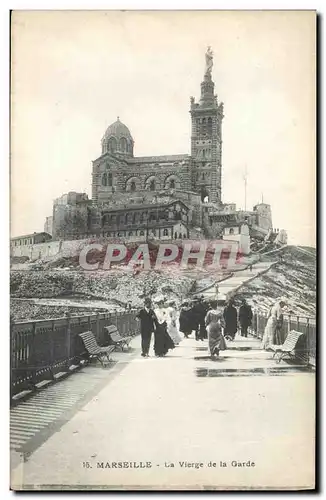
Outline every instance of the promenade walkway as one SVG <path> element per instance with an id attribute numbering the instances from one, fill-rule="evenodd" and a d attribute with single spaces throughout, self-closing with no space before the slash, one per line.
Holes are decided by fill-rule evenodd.
<path id="1" fill-rule="evenodd" d="M 42 391 L 11 410 L 12 484 L 13 489 L 45 489 L 114 488 L 151 486 L 157 488 L 184 486 L 192 489 L 233 487 L 238 488 L 249 484 L 255 488 L 308 488 L 313 486 L 315 375 L 306 368 L 283 362 L 277 364 L 268 353 L 261 351 L 257 339 L 237 337 L 221 355 L 220 360 L 214 362 L 208 357 L 207 341 L 197 342 L 192 338 L 183 340 L 181 344 L 165 358 L 141 358 L 138 338 L 133 339 L 131 353 L 114 353 L 116 363 L 106 369 L 96 366 L 86 367 L 64 380 Z M 115 468 L 111 462 L 151 462 L 151 467 Z M 180 462 L 203 464 L 189 467 Z M 244 462 L 247 466 L 235 465 Z"/>

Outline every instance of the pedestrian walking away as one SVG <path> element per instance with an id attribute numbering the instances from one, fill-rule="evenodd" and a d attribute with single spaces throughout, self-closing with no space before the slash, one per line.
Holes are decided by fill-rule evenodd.
<path id="1" fill-rule="evenodd" d="M 225 324 L 224 333 L 225 338 L 233 341 L 236 333 L 237 331 L 237 322 L 238 324 L 237 317 L 237 310 L 235 306 L 234 307 L 234 302 L 233 298 L 230 298 L 228 303 L 226 307 L 224 309 L 223 316 Z"/>
<path id="2" fill-rule="evenodd" d="M 226 350 L 226 343 L 222 331 L 222 327 L 224 324 L 222 311 L 218 307 L 218 302 L 215 300 L 211 302 L 211 309 L 207 313 L 205 319 L 205 323 L 207 328 L 208 338 L 208 344 L 209 350 L 211 357 L 215 360 L 219 355 L 220 350 Z"/>
<path id="3" fill-rule="evenodd" d="M 246 337 L 247 337 L 247 335 L 248 327 L 251 326 L 252 322 L 253 315 L 251 307 L 246 301 L 246 299 L 243 299 L 241 305 L 239 309 L 239 322 L 241 334 L 241 336 Z"/>
<path id="4" fill-rule="evenodd" d="M 191 308 L 188 302 L 184 302 L 181 306 L 181 308 L 179 318 L 179 331 L 183 333 L 185 338 L 188 338 L 192 331 L 192 315 Z"/>
<path id="5" fill-rule="evenodd" d="M 201 340 L 202 340 L 201 329 L 205 316 L 203 308 L 201 301 L 197 296 L 194 300 L 193 311 L 193 330 L 195 330 L 195 335 L 196 341 Z"/>
<path id="6" fill-rule="evenodd" d="M 197 312 L 198 310 L 198 332 L 197 336 L 199 340 L 204 341 L 202 340 L 207 339 L 207 332 L 206 328 L 205 319 L 207 313 L 209 309 L 208 305 L 204 300 L 204 296 L 200 296 L 198 306 Z"/>

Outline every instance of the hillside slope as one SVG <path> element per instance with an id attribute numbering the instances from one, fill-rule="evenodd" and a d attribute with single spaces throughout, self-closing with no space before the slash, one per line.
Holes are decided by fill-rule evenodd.
<path id="1" fill-rule="evenodd" d="M 272 304 L 280 297 L 286 297 L 288 304 L 285 312 L 305 315 L 314 316 L 316 312 L 316 250 L 312 248 L 305 248 L 290 246 L 282 250 L 278 256 L 279 261 L 265 274 L 253 280 L 239 289 L 234 297 L 239 299 L 242 297 L 246 298 L 250 304 L 263 311 L 267 312 Z"/>

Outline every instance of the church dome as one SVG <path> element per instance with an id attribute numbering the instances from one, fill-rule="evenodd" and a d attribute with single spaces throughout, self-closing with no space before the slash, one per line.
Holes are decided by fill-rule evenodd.
<path id="1" fill-rule="evenodd" d="M 130 131 L 126 125 L 122 123 L 118 116 L 117 120 L 108 127 L 102 139 L 102 154 L 109 152 L 112 154 L 118 153 L 127 156 L 133 156 L 133 146 L 134 142 L 132 137 Z"/>
<path id="2" fill-rule="evenodd" d="M 111 136 L 116 136 L 114 137 L 119 138 L 123 137 L 128 138 L 132 140 L 132 137 L 130 131 L 126 125 L 120 121 L 119 116 L 116 121 L 109 126 L 106 131 L 102 140 L 103 141 Z"/>

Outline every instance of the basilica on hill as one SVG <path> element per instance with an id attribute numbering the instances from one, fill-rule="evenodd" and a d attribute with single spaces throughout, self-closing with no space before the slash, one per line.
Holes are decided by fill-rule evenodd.
<path id="1" fill-rule="evenodd" d="M 206 68 L 203 81 L 201 85 L 201 96 L 198 104 L 192 97 L 190 110 L 192 126 L 191 147 L 191 154 L 138 157 L 134 157 L 134 140 L 127 126 L 122 123 L 119 118 L 106 131 L 101 142 L 102 149 L 100 157 L 93 162 L 92 183 L 92 199 L 96 202 L 114 202 L 124 194 L 129 198 L 131 193 L 154 192 L 169 190 L 193 192 L 200 194 L 203 200 L 206 196 L 213 202 L 218 204 L 221 200 L 221 132 L 223 116 L 223 103 L 218 102 L 217 96 L 214 92 L 214 84 L 212 77 L 213 55 L 209 48 L 206 54 Z"/>
<path id="2" fill-rule="evenodd" d="M 255 206 L 252 211 L 238 211 L 234 204 L 222 204 L 222 125 L 224 113 L 223 106 L 214 90 L 215 85 L 212 78 L 213 60 L 213 52 L 209 46 L 205 55 L 205 69 L 198 102 L 194 97 L 190 98 L 191 135 L 190 142 L 190 154 L 139 157 L 134 155 L 135 141 L 129 129 L 119 118 L 107 128 L 101 141 L 101 155 L 92 162 L 92 196 L 90 200 L 85 193 L 69 192 L 54 200 L 52 216 L 47 218 L 45 231 L 52 234 L 52 240 L 69 240 L 89 238 L 120 238 L 126 240 L 156 239 L 163 240 L 172 240 L 186 238 L 218 238 L 231 231 L 230 235 L 236 234 L 244 224 L 264 238 L 272 226 L 270 206 L 262 203 Z"/>

